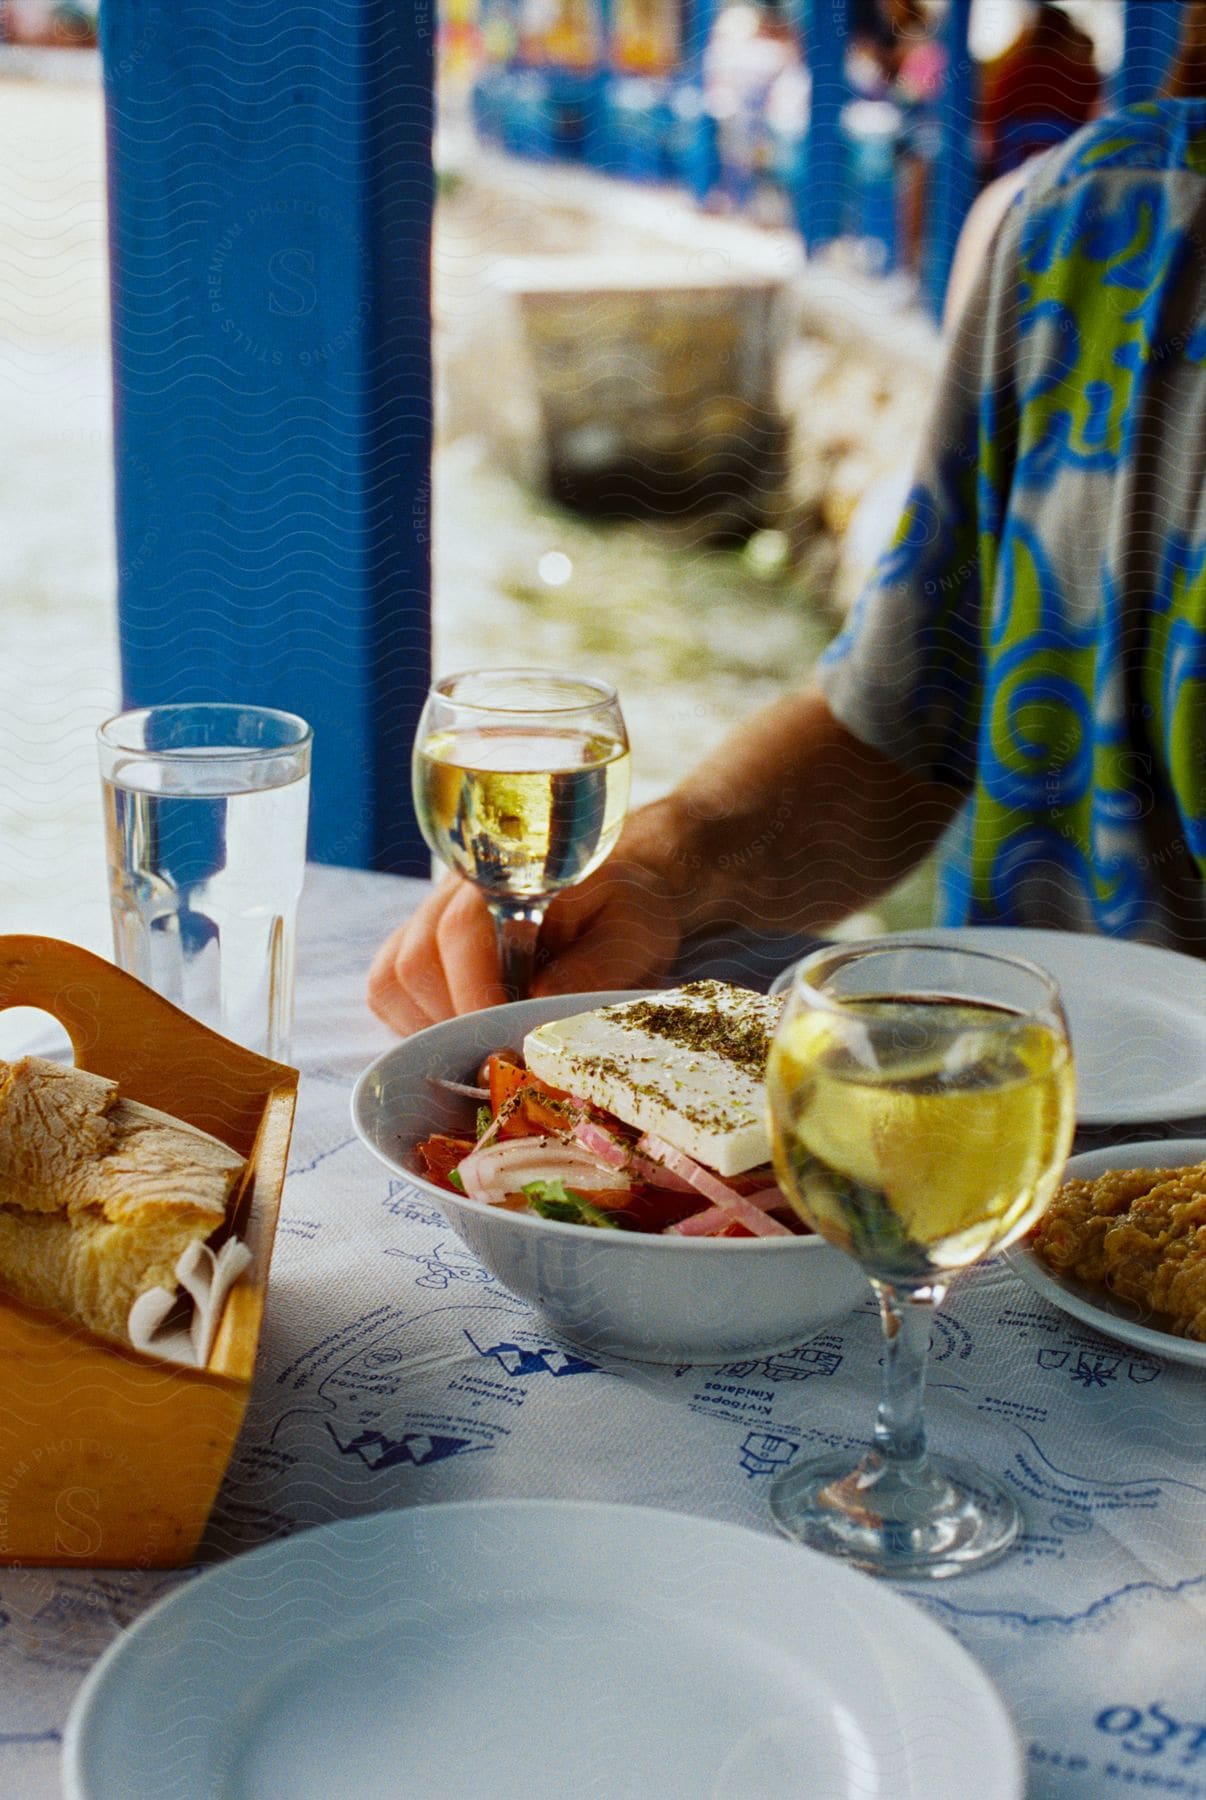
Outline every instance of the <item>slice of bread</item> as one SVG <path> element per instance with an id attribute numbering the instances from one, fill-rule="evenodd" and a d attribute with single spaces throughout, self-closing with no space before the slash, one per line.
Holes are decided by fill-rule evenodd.
<path id="1" fill-rule="evenodd" d="M 28 1057 L 11 1065 L 0 1062 L 0 1285 L 29 1303 L 72 1316 L 105 1337 L 128 1344 L 128 1314 L 136 1297 L 152 1287 L 176 1288 L 176 1260 L 189 1245 L 207 1240 L 225 1220 L 227 1205 L 243 1167 L 243 1159 L 211 1136 L 118 1094 L 117 1084 L 82 1070 Z"/>

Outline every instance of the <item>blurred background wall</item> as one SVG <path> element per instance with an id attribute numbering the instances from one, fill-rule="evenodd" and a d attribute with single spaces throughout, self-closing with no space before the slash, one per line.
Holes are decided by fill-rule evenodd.
<path id="1" fill-rule="evenodd" d="M 1174 0 L 1069 0 L 1061 8 L 998 0 L 446 0 L 438 16 L 437 214 L 434 250 L 433 659 L 437 666 L 523 660 L 594 668 L 619 683 L 633 735 L 637 799 L 662 791 L 739 717 L 806 675 L 892 531 L 941 352 L 940 309 L 955 236 L 976 193 L 1114 102 L 1149 89 L 1176 33 Z M 0 927 L 56 931 L 103 949 L 107 938 L 92 731 L 120 698 L 107 307 L 104 140 L 94 13 L 87 0 L 2 0 L 0 13 L 0 649 Z M 175 525 L 156 504 L 150 465 L 145 509 L 124 527 L 125 579 L 162 557 Z M 881 923 L 912 924 L 929 910 L 926 873 L 885 904 Z"/>

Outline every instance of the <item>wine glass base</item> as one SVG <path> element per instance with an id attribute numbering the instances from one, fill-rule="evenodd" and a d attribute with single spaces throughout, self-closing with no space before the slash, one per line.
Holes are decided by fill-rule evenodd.
<path id="1" fill-rule="evenodd" d="M 842 1456 L 807 1461 L 789 1468 L 773 1482 L 768 1500 L 775 1524 L 784 1534 L 812 1548 L 843 1559 L 869 1573 L 908 1579 L 939 1579 L 984 1566 L 1004 1555 L 1022 1527 L 1020 1510 L 1004 1487 L 973 1465 L 941 1457 L 928 1458 L 915 1465 L 889 1465 L 874 1450 L 855 1468 Z"/>

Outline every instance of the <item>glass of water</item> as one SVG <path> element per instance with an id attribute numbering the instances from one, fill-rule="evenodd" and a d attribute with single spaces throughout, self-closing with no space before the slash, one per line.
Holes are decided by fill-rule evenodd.
<path id="1" fill-rule="evenodd" d="M 164 704 L 109 719 L 98 731 L 115 956 L 117 964 L 215 1031 L 275 1060 L 288 1061 L 292 1019 L 297 907 L 304 879 L 312 731 L 304 720 L 286 712 L 234 704 Z"/>

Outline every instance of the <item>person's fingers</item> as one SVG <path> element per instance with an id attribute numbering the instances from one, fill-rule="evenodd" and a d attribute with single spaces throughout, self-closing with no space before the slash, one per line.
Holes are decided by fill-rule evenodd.
<path id="1" fill-rule="evenodd" d="M 604 868 L 554 900 L 541 931 L 533 993 L 554 994 L 644 985 L 660 980 L 670 966 L 682 940 L 677 906 L 662 875 L 640 859 L 614 859 Z M 404 1036 L 455 1014 L 481 1010 L 504 1001 L 494 926 L 483 898 L 469 883 L 449 876 L 381 946 L 368 974 L 368 1002 L 375 1014 Z"/>
<path id="2" fill-rule="evenodd" d="M 405 1036 L 439 1019 L 447 1018 L 455 1011 L 440 959 L 437 935 L 439 923 L 461 884 L 450 877 L 425 899 L 413 915 L 387 938 L 375 956 L 368 975 L 367 998 L 372 1012 Z"/>
<path id="3" fill-rule="evenodd" d="M 395 987 L 387 991 L 381 991 L 369 1001 L 371 1010 L 400 1037 L 408 1037 L 428 1027 L 433 1021 L 420 1011 L 400 988 Z"/>
<path id="4" fill-rule="evenodd" d="M 670 966 L 678 941 L 663 934 L 648 934 L 635 928 L 631 921 L 618 921 L 611 925 L 603 915 L 597 928 L 590 930 L 550 960 L 534 979 L 533 992 L 538 995 L 599 991 L 645 985 L 660 980 Z"/>
<path id="5" fill-rule="evenodd" d="M 622 906 L 629 895 L 634 877 L 630 871 L 620 870 L 613 864 L 596 871 L 584 881 L 561 892 L 552 900 L 541 927 L 539 961 L 541 966 L 562 952 L 595 926 L 601 915 L 613 913 Z"/>
<path id="6" fill-rule="evenodd" d="M 645 870 L 614 871 L 609 880 L 594 879 L 590 892 L 569 891 L 554 902 L 544 924 L 534 992 L 540 994 L 593 991 L 657 981 L 670 966 L 682 940 L 677 910 Z"/>
<path id="7" fill-rule="evenodd" d="M 498 1004 L 507 998 L 501 979 L 494 925 L 483 897 L 467 882 L 457 882 L 457 889 L 438 920 L 436 938 L 442 973 L 450 999 L 450 1008 L 458 1013 L 467 1013 Z"/>

